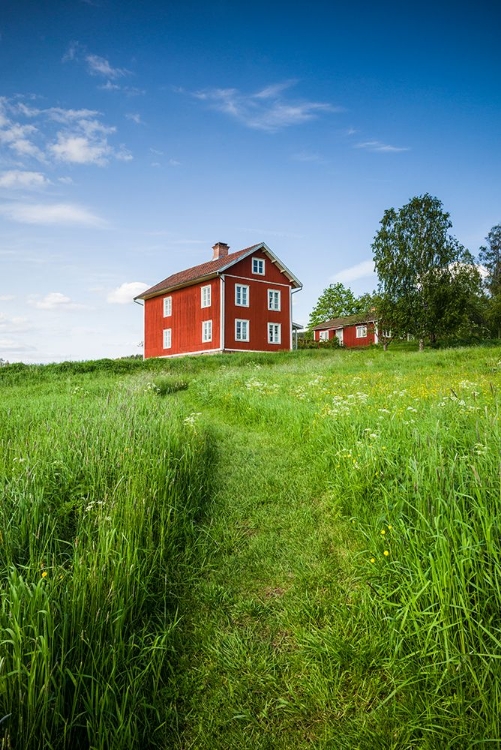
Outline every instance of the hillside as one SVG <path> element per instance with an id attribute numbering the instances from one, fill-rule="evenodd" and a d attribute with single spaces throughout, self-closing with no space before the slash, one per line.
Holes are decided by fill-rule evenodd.
<path id="1" fill-rule="evenodd" d="M 11 366 L 0 370 L 2 432 L 0 439 L 3 682 L 0 711 L 3 748 L 239 748 L 257 749 L 322 748 L 462 748 L 501 741 L 499 701 L 501 581 L 499 520 L 501 439 L 499 424 L 501 348 L 482 348 L 424 352 L 326 351 L 189 358 L 180 360 L 78 363 L 38 367 Z"/>

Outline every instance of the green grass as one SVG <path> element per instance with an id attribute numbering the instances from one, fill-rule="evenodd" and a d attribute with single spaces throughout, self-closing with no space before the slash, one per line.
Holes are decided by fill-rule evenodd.
<path id="1" fill-rule="evenodd" d="M 203 357 L 145 363 L 67 363 L 47 369 L 1 368 L 0 472 L 2 552 L 0 715 L 3 748 L 222 748 L 435 749 L 501 745 L 501 563 L 500 559 L 501 439 L 499 424 L 501 349 L 493 347 L 436 351 L 303 351 L 297 353 Z"/>

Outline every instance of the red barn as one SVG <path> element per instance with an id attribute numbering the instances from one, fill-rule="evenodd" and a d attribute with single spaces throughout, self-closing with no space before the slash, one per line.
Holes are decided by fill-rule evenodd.
<path id="1" fill-rule="evenodd" d="M 263 242 L 230 254 L 228 244 L 218 242 L 213 247 L 213 260 L 172 275 L 140 294 L 134 300 L 144 300 L 144 358 L 165 357 L 193 354 L 239 351 L 275 351 L 292 348 L 292 294 L 303 287 L 298 280 Z"/>
<path id="2" fill-rule="evenodd" d="M 357 347 L 368 346 L 378 342 L 377 320 L 373 314 L 359 314 L 350 316 L 332 319 L 313 328 L 314 341 L 327 341 L 332 339 L 336 336 L 340 345 L 347 347 Z"/>

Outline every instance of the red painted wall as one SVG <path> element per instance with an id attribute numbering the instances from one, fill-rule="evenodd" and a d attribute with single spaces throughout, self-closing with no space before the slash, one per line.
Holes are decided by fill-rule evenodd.
<path id="1" fill-rule="evenodd" d="M 291 346 L 290 339 L 291 324 L 290 315 L 290 303 L 291 287 L 289 281 L 264 253 L 258 252 L 252 256 L 244 259 L 230 268 L 225 276 L 225 349 L 269 351 L 289 350 Z M 235 336 L 235 319 L 249 320 L 249 341 L 236 341 Z M 235 305 L 235 288 L 237 284 L 249 285 L 249 307 Z M 268 323 L 281 324 L 281 344 L 268 344 Z M 268 310 L 268 290 L 280 291 L 280 311 Z M 252 274 L 252 257 L 265 259 L 265 276 Z"/>
<path id="2" fill-rule="evenodd" d="M 220 282 L 217 278 L 198 285 L 183 288 L 145 301 L 145 309 L 144 358 L 167 356 L 185 353 L 216 350 L 220 348 Z M 202 324 L 203 320 L 212 320 L 212 342 L 202 342 Z M 211 307 L 201 308 L 201 287 L 211 285 Z M 168 317 L 163 317 L 163 299 L 168 296 L 172 296 L 172 315 Z M 171 340 L 172 345 L 170 349 L 163 349 L 163 330 L 168 328 L 172 329 Z"/>
<path id="3" fill-rule="evenodd" d="M 367 324 L 367 336 L 362 338 L 356 338 L 356 325 L 348 326 L 343 329 L 343 345 L 348 348 L 353 347 L 361 347 L 368 346 L 374 343 L 374 328 L 373 324 Z"/>

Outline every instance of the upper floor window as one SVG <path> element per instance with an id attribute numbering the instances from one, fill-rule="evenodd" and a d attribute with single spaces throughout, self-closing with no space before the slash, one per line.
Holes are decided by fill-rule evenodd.
<path id="1" fill-rule="evenodd" d="M 168 317 L 172 315 L 172 297 L 168 296 L 170 297 L 165 297 L 163 300 L 163 315 L 164 317 Z"/>
<path id="2" fill-rule="evenodd" d="M 268 292 L 268 310 L 280 311 L 281 307 L 281 294 L 279 290 L 273 290 L 269 289 Z"/>
<path id="3" fill-rule="evenodd" d="M 241 320 L 237 319 L 235 322 L 235 341 L 249 341 L 249 320 Z"/>
<path id="4" fill-rule="evenodd" d="M 171 334 L 172 333 L 171 329 L 164 329 L 163 332 L 163 348 L 166 349 L 170 349 L 172 345 L 171 340 L 172 339 Z"/>
<path id="5" fill-rule="evenodd" d="M 212 342 L 212 320 L 202 321 L 202 342 Z"/>
<path id="6" fill-rule="evenodd" d="M 202 308 L 211 306 L 211 287 L 212 286 L 209 285 L 201 287 L 201 306 Z"/>
<path id="7" fill-rule="evenodd" d="M 365 325 L 359 325 L 361 326 L 356 326 L 356 338 L 363 338 L 367 336 L 367 326 Z"/>
<path id="8" fill-rule="evenodd" d="M 268 323 L 268 343 L 273 344 L 281 344 L 281 325 L 274 323 Z"/>
<path id="9" fill-rule="evenodd" d="M 264 259 L 256 258 L 252 258 L 252 273 L 260 275 L 264 275 L 265 273 L 265 261 Z"/>
<path id="10" fill-rule="evenodd" d="M 247 285 L 236 284 L 235 289 L 235 305 L 240 306 L 249 307 L 249 286 Z"/>

